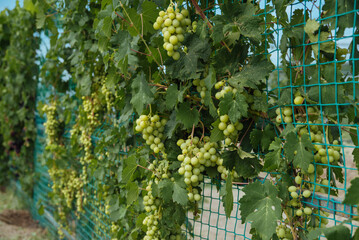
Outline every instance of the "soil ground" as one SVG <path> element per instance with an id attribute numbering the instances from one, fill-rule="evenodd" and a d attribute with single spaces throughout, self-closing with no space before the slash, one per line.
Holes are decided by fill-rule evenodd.
<path id="1" fill-rule="evenodd" d="M 18 199 L 15 194 L 11 189 L 5 189 L 4 187 L 0 187 L 0 240 L 46 240 L 50 239 L 49 235 L 48 235 L 46 230 L 40 227 L 37 222 L 33 220 L 28 210 L 24 210 L 26 205 Z"/>

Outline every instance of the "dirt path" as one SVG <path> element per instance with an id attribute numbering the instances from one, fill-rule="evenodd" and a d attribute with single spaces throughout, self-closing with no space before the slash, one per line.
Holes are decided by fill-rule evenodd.
<path id="1" fill-rule="evenodd" d="M 46 240 L 50 239 L 45 229 L 41 228 L 32 218 L 28 210 L 21 210 L 24 208 L 24 204 L 19 200 L 11 190 L 5 190 L 3 187 L 0 192 L 0 240 Z"/>

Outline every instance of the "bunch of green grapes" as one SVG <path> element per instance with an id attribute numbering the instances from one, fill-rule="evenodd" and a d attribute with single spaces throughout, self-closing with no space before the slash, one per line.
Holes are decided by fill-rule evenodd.
<path id="1" fill-rule="evenodd" d="M 191 32 L 195 33 L 197 28 L 197 23 L 198 25 L 197 21 L 193 21 L 192 24 L 192 29 L 188 29 L 189 32 Z"/>
<path id="2" fill-rule="evenodd" d="M 288 188 L 289 193 L 291 197 L 291 199 L 288 205 L 293 207 L 295 210 L 295 214 L 296 216 L 301 217 L 303 213 L 307 215 L 311 215 L 312 213 L 312 209 L 308 207 L 303 207 L 301 201 L 304 196 L 304 198 L 308 198 L 310 197 L 312 193 L 311 191 L 307 189 L 303 189 L 302 178 L 299 174 L 295 178 L 295 182 L 298 186 L 293 185 Z"/>
<path id="3" fill-rule="evenodd" d="M 276 233 L 279 239 L 285 240 L 289 240 L 293 239 L 292 232 L 291 234 L 291 229 L 289 228 L 285 225 L 281 224 L 276 227 Z"/>
<path id="4" fill-rule="evenodd" d="M 112 95 L 112 93 L 107 87 L 105 83 L 106 82 L 105 78 L 102 82 L 101 92 L 106 95 L 105 96 L 106 105 L 108 113 L 111 113 L 112 111 L 112 109 L 114 105 L 115 97 L 113 93 Z"/>
<path id="5" fill-rule="evenodd" d="M 340 152 L 341 148 L 339 145 L 339 140 L 334 140 L 331 144 L 327 138 L 325 145 L 323 129 L 317 126 L 321 124 L 321 120 L 317 119 L 319 114 L 317 108 L 313 107 L 307 107 L 307 113 L 309 112 L 315 114 L 310 117 L 313 121 L 307 122 L 310 124 L 309 128 L 303 126 L 299 131 L 299 135 L 308 134 L 310 129 L 310 138 L 315 147 L 314 158 L 314 162 L 319 163 L 315 168 L 311 163 L 310 168 L 308 171 L 309 173 L 307 181 L 314 182 L 318 183 L 314 186 L 312 183 L 309 187 L 310 190 L 315 190 L 316 192 L 325 193 L 328 191 L 328 187 L 319 186 L 322 185 L 328 186 L 329 182 L 328 182 L 326 174 L 324 174 L 324 169 L 327 168 L 328 164 L 332 164 L 337 165 L 341 158 L 341 154 Z M 303 121 L 305 120 L 300 118 L 298 119 Z M 313 174 L 316 169 L 316 175 Z"/>
<path id="6" fill-rule="evenodd" d="M 143 221 L 143 225 L 147 226 L 146 237 L 145 235 L 144 240 L 160 239 L 160 232 L 158 226 L 159 221 L 160 217 L 159 209 L 161 202 L 158 198 L 153 197 L 152 192 L 152 182 L 151 180 L 146 188 L 147 194 L 144 196 L 143 201 L 145 207 L 145 211 L 150 214 L 146 216 Z"/>
<path id="7" fill-rule="evenodd" d="M 175 60 L 178 60 L 180 57 L 180 53 L 177 51 L 181 48 L 181 44 L 184 40 L 184 35 L 185 31 L 189 29 L 191 25 L 191 21 L 189 17 L 189 11 L 186 9 L 181 10 L 176 6 L 172 3 L 171 3 L 166 10 L 166 12 L 162 11 L 159 12 L 159 16 L 153 26 L 154 29 L 157 30 L 161 29 L 163 35 L 164 41 L 163 48 L 167 51 L 167 55 L 171 57 Z"/>
<path id="8" fill-rule="evenodd" d="M 293 121 L 292 114 L 293 112 L 291 107 L 285 107 L 283 108 L 277 108 L 276 110 L 277 118 L 276 116 L 276 121 L 278 124 L 282 123 L 282 121 L 286 123 L 292 123 Z"/>
<path id="9" fill-rule="evenodd" d="M 167 122 L 166 118 L 161 120 L 159 116 L 155 115 L 151 117 L 147 115 L 141 115 L 136 121 L 136 125 L 135 130 L 142 133 L 142 137 L 154 152 L 154 153 L 158 153 L 160 152 L 165 153 L 164 144 L 163 142 L 165 138 L 163 132 L 165 126 Z"/>
<path id="10" fill-rule="evenodd" d="M 149 170 L 154 171 L 156 175 L 152 177 L 156 177 L 162 179 L 169 179 L 167 178 L 171 177 L 171 173 L 167 170 L 169 170 L 169 161 L 165 158 L 164 157 L 166 157 L 166 155 L 164 154 L 163 159 L 159 160 L 155 160 L 148 166 Z M 157 179 L 154 180 L 157 181 Z"/>
<path id="11" fill-rule="evenodd" d="M 215 84 L 215 89 L 220 90 L 215 94 L 215 98 L 218 99 L 219 99 L 223 98 L 226 93 L 231 92 L 234 94 L 236 94 L 238 90 L 237 88 L 231 86 L 224 80 L 220 81 Z"/>
<path id="12" fill-rule="evenodd" d="M 218 144 L 214 142 L 210 142 L 209 137 L 205 136 L 202 141 L 197 137 L 189 137 L 187 140 L 181 139 L 177 141 L 177 145 L 181 148 L 182 154 L 178 155 L 177 159 L 182 162 L 181 166 L 178 171 L 180 175 L 184 175 L 184 182 L 187 184 L 189 193 L 188 194 L 188 199 L 191 201 L 201 201 L 200 188 L 196 188 L 203 179 L 203 175 L 202 173 L 205 169 L 205 167 L 214 167 L 220 164 L 222 164 L 223 160 L 221 160 L 220 156 L 216 149 L 218 148 Z"/>
<path id="13" fill-rule="evenodd" d="M 86 114 L 88 122 L 88 124 L 94 128 L 99 125 L 100 122 L 99 117 L 99 113 L 101 110 L 101 104 L 98 98 L 97 97 L 96 93 L 92 93 L 91 97 L 87 97 L 83 96 L 82 98 L 83 102 L 83 109 Z"/>
<path id="14" fill-rule="evenodd" d="M 56 108 L 57 103 L 56 102 L 52 102 L 54 103 L 48 105 L 44 105 L 42 109 L 46 115 L 47 120 L 46 121 L 44 124 L 45 130 L 46 135 L 47 133 L 47 144 L 50 145 L 57 144 L 59 140 L 58 135 L 58 131 L 59 123 L 57 119 L 57 106 Z"/>
<path id="15" fill-rule="evenodd" d="M 200 96 L 202 100 L 201 99 L 202 104 L 204 100 L 203 99 L 205 98 L 207 89 L 205 85 L 205 83 L 203 79 L 202 80 L 198 79 L 196 79 L 193 81 L 193 85 L 196 86 L 196 89 L 199 94 L 200 92 Z"/>
<path id="16" fill-rule="evenodd" d="M 235 123 L 231 123 L 227 114 L 220 116 L 220 121 L 218 125 L 219 130 L 223 131 L 223 133 L 225 136 L 224 145 L 227 146 L 228 146 L 235 142 L 238 136 L 238 133 L 243 129 L 243 125 L 241 122 L 237 121 Z"/>

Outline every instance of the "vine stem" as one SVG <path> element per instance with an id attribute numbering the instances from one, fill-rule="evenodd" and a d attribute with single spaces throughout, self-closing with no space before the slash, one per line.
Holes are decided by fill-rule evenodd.
<path id="1" fill-rule="evenodd" d="M 137 53 L 148 56 L 152 56 L 151 55 L 138 51 L 131 48 L 130 50 Z"/>
<path id="2" fill-rule="evenodd" d="M 250 128 L 254 121 L 253 118 L 252 120 L 246 131 L 242 137 L 238 145 L 239 148 L 244 138 L 247 134 Z"/>
<path id="3" fill-rule="evenodd" d="M 292 225 L 292 221 L 291 221 L 289 216 L 286 210 L 285 209 L 284 207 L 283 210 L 283 211 L 287 218 L 288 219 L 290 228 L 292 232 L 293 240 L 297 240 L 297 237 L 296 232 Z"/>
<path id="4" fill-rule="evenodd" d="M 202 130 L 202 135 L 200 139 L 201 142 L 203 138 L 204 138 L 205 128 L 205 127 L 202 121 L 200 120 L 198 121 L 201 123 L 203 131 Z"/>
<path id="5" fill-rule="evenodd" d="M 157 172 L 156 172 L 152 170 L 150 170 L 150 169 L 138 164 L 137 166 L 146 170 L 150 171 L 157 176 Z"/>
<path id="6" fill-rule="evenodd" d="M 194 132 L 195 128 L 195 124 L 193 124 L 191 135 L 191 144 L 192 146 Z"/>
<path id="7" fill-rule="evenodd" d="M 167 89 L 168 87 L 164 85 L 158 84 L 148 84 L 151 86 L 155 86 L 160 88 Z"/>
<path id="8" fill-rule="evenodd" d="M 134 28 L 137 33 L 140 37 L 141 40 L 144 44 L 149 53 L 149 57 L 150 55 L 159 67 L 165 79 L 165 73 L 163 72 L 163 68 L 162 66 L 153 55 L 152 51 L 151 50 L 148 45 L 143 36 L 136 27 L 133 22 L 126 10 L 125 7 L 121 1 L 120 0 L 120 5 L 130 22 L 130 26 Z M 143 27 L 142 14 L 141 16 L 142 25 L 142 29 L 143 31 Z M 120 15 L 116 13 L 117 15 L 123 19 Z"/>

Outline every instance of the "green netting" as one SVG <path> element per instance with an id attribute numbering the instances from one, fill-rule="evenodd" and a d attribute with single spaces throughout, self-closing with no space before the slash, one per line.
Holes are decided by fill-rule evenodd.
<path id="1" fill-rule="evenodd" d="M 325 163 L 319 162 L 313 162 L 317 171 L 318 166 L 327 166 L 329 172 L 342 170 L 344 180 L 342 184 L 336 186 L 324 185 L 313 181 L 314 190 L 319 187 L 328 188 L 328 193 L 317 193 L 304 200 L 304 204 L 321 210 L 314 214 L 319 217 L 319 222 L 328 221 L 328 226 L 333 226 L 344 222 L 353 232 L 358 226 L 358 222 L 345 222 L 349 218 L 359 216 L 355 208 L 341 204 L 351 179 L 357 176 L 357 169 L 353 161 L 352 152 L 355 146 L 348 132 L 355 136 L 358 143 L 359 139 L 359 126 L 350 124 L 346 121 L 341 121 L 339 116 L 340 108 L 344 106 L 351 106 L 353 114 L 357 115 L 357 106 L 353 105 L 357 89 L 359 89 L 358 83 L 355 79 L 355 68 L 359 60 L 356 47 L 359 37 L 356 25 L 359 11 L 359 3 L 354 1 L 354 8 L 343 11 L 336 3 L 335 15 L 328 17 L 320 16 L 325 0 L 309 1 L 295 1 L 286 8 L 290 20 L 297 10 L 311 9 L 308 18 L 315 19 L 320 23 L 334 18 L 337 27 L 339 18 L 350 15 L 353 19 L 352 28 L 347 28 L 342 37 L 337 37 L 334 31 L 331 39 L 320 40 L 320 28 L 317 43 L 303 42 L 290 45 L 285 57 L 290 64 L 286 66 L 282 65 L 281 38 L 285 29 L 275 17 L 276 12 L 272 6 L 263 1 L 259 1 L 259 7 L 264 10 L 259 14 L 264 16 L 267 23 L 274 23 L 275 28 L 266 28 L 265 34 L 266 40 L 266 53 L 276 67 L 267 82 L 267 90 L 268 96 L 274 93 L 280 97 L 288 97 L 293 104 L 293 96 L 297 89 L 303 88 L 305 94 L 317 93 L 319 103 L 313 104 L 309 102 L 302 105 L 306 112 L 311 105 L 319 108 L 321 123 L 311 123 L 307 114 L 305 123 L 294 122 L 294 124 L 306 127 L 309 133 L 315 128 L 321 128 L 325 136 L 328 126 L 335 126 L 341 143 L 342 163 L 338 165 L 332 165 L 329 160 Z M 241 189 L 245 186 L 245 183 L 233 185 L 234 198 L 234 209 L 230 219 L 226 218 L 217 187 L 224 183 L 212 183 L 210 179 L 206 178 L 203 184 L 202 200 L 201 209 L 202 213 L 197 220 L 191 213 L 187 213 L 187 222 L 186 235 L 188 239 L 251 239 L 250 224 L 243 224 L 240 218 L 239 205 L 238 201 L 242 195 Z M 110 239 L 110 229 L 111 221 L 102 209 L 104 203 L 96 198 L 96 186 L 89 184 L 87 188 L 87 196 L 92 199 L 84 208 L 84 213 L 80 213 L 79 217 L 73 216 L 74 222 L 74 228 L 73 239 Z M 52 217 L 55 210 L 51 205 L 48 195 L 51 190 L 51 184 L 46 168 L 36 161 L 35 165 L 39 178 L 34 189 L 34 204 L 44 206 L 45 214 L 40 215 L 33 210 L 34 217 L 51 232 L 56 237 L 56 224 Z M 334 41 L 335 46 L 347 49 L 352 41 L 352 52 L 347 54 L 345 59 L 326 62 L 306 62 L 304 54 L 309 46 L 317 44 L 319 50 L 329 41 Z M 38 136 L 35 152 L 35 159 L 39 159 L 44 147 L 43 142 L 43 120 L 37 116 Z M 218 1 L 206 1 L 207 16 L 212 16 L 219 13 Z M 353 99 L 339 99 L 338 94 L 343 87 L 349 87 L 353 89 Z M 344 62 L 342 72 L 347 74 L 344 81 L 339 81 L 336 65 Z M 46 89 L 39 85 L 38 100 L 45 100 L 50 90 Z M 306 80 L 305 75 L 307 70 L 312 73 L 314 68 L 317 73 L 317 79 Z M 328 124 L 322 112 L 332 112 L 334 124 Z M 304 26 L 309 19 L 305 19 L 290 26 L 293 30 Z M 328 147 L 333 146 L 324 135 L 324 143 L 320 144 L 328 151 Z M 298 85 L 297 71 L 304 72 L 304 79 Z M 92 140 L 96 142 L 101 134 L 103 129 L 99 128 Z M 332 77 L 329 81 L 323 81 L 321 77 L 323 72 Z M 267 173 L 263 173 L 261 180 L 266 178 L 278 179 Z M 300 60 L 291 57 L 299 52 L 303 52 Z M 330 195 L 330 191 L 338 191 L 339 198 Z M 294 104 L 280 105 L 293 108 Z M 270 111 L 275 110 L 279 106 L 274 106 Z M 333 176 L 329 174 L 329 183 Z M 327 217 L 323 212 L 330 213 Z M 120 155 L 126 155 L 122 151 Z M 335 50 L 334 59 L 337 54 Z M 92 203 L 97 201 L 98 205 Z M 328 73 L 330 69 L 334 70 Z"/>

